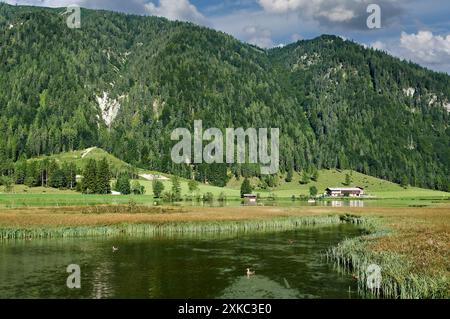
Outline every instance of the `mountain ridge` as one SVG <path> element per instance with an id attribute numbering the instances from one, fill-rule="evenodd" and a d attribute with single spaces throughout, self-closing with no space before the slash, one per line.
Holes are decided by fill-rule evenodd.
<path id="1" fill-rule="evenodd" d="M 411 185 L 447 190 L 450 186 L 450 145 L 449 115 L 446 108 L 450 99 L 450 76 L 430 71 L 416 65 L 329 35 L 268 50 L 243 43 L 224 33 L 182 22 L 172 22 L 162 18 L 137 16 L 101 11 L 82 9 L 82 29 L 69 30 L 57 9 L 17 7 L 2 4 L 0 8 L 0 61 L 0 128 L 4 137 L 0 142 L 0 157 L 7 163 L 24 156 L 29 157 L 97 146 L 105 149 L 127 162 L 146 168 L 190 176 L 192 168 L 173 164 L 170 159 L 170 132 L 177 127 L 192 128 L 194 119 L 202 119 L 205 127 L 279 127 L 281 131 L 280 170 L 310 170 L 314 168 L 349 168 L 371 175 L 398 182 L 406 177 Z M 260 175 L 256 167 L 235 165 L 228 168 L 236 175 Z M 224 168 L 219 166 L 212 168 L 199 166 L 193 169 L 205 178 L 220 175 Z"/>

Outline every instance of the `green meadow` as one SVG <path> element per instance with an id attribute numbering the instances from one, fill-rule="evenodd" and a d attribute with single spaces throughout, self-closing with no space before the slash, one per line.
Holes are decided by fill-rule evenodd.
<path id="1" fill-rule="evenodd" d="M 47 206 L 99 205 L 114 204 L 126 204 L 132 202 L 145 205 L 151 205 L 155 202 L 152 189 L 152 181 L 140 179 L 139 183 L 144 186 L 146 191 L 145 195 L 87 195 L 68 190 L 63 190 L 41 187 L 30 188 L 23 185 L 14 185 L 12 193 L 4 193 L 4 187 L 0 186 L 0 207 Z M 421 204 L 430 204 L 432 200 L 442 200 L 450 198 L 450 193 L 412 187 L 404 188 L 396 184 L 352 171 L 352 186 L 358 186 L 363 187 L 370 200 L 382 200 L 384 204 L 392 206 L 400 206 L 416 204 L 417 200 L 421 200 Z M 335 170 L 321 170 L 317 181 L 312 181 L 305 185 L 299 183 L 299 175 L 295 174 L 293 181 L 289 183 L 282 181 L 280 186 L 274 189 L 264 190 L 255 189 L 253 193 L 259 193 L 262 200 L 274 195 L 278 202 L 291 201 L 292 196 L 309 196 L 309 187 L 316 186 L 320 194 L 324 192 L 327 187 L 341 187 L 347 172 L 339 172 Z M 217 199 L 221 194 L 226 196 L 227 200 L 238 201 L 240 196 L 240 185 L 241 181 L 231 180 L 228 186 L 223 188 L 205 184 L 199 184 L 199 190 L 194 194 L 189 194 L 188 180 L 180 179 L 181 190 L 183 198 L 190 195 L 202 195 L 209 192 Z M 162 180 L 166 191 L 170 191 L 172 184 L 170 180 Z"/>
<path id="2" fill-rule="evenodd" d="M 254 189 L 253 193 L 259 194 L 261 199 L 274 198 L 281 202 L 291 200 L 294 195 L 296 198 L 309 196 L 309 187 L 316 186 L 319 195 L 324 194 L 326 187 L 346 187 L 345 182 L 347 173 L 351 178 L 351 186 L 364 188 L 367 198 L 382 199 L 396 207 L 399 201 L 410 200 L 441 200 L 450 198 L 450 193 L 413 187 L 403 187 L 394 183 L 353 171 L 343 170 L 324 170 L 319 170 L 319 175 L 316 181 L 311 180 L 306 184 L 300 184 L 301 173 L 294 173 L 292 182 L 286 182 L 283 175 L 278 175 L 278 186 L 273 188 L 259 189 L 259 178 L 251 178 L 251 183 Z M 139 183 L 145 187 L 145 195 L 84 195 L 71 190 L 63 190 L 41 187 L 28 187 L 24 185 L 14 185 L 11 192 L 6 193 L 4 187 L 0 185 L 0 207 L 47 206 L 63 206 L 109 204 L 124 204 L 132 202 L 145 205 L 152 205 L 156 201 L 153 197 L 152 182 L 145 174 L 150 174 L 160 175 L 163 179 L 164 191 L 170 191 L 172 186 L 170 175 L 143 169 L 136 169 L 136 173 L 140 175 Z M 81 171 L 90 159 L 100 160 L 106 157 L 113 172 L 129 170 L 132 166 L 99 148 L 94 147 L 86 150 L 61 153 L 49 156 L 43 156 L 36 159 L 53 159 L 60 163 L 69 162 L 74 162 Z M 202 195 L 211 192 L 216 199 L 220 196 L 225 196 L 227 200 L 236 201 L 240 200 L 240 188 L 243 178 L 238 179 L 231 177 L 226 187 L 219 187 L 199 183 L 198 190 L 194 195 L 189 192 L 187 179 L 180 178 L 182 197 Z"/>

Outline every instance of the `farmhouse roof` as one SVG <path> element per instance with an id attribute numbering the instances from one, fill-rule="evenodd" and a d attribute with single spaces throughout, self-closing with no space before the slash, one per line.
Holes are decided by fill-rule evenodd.
<path id="1" fill-rule="evenodd" d="M 363 190 L 363 189 L 359 187 L 356 187 L 352 188 L 327 188 L 327 190 L 334 191 L 359 191 Z"/>

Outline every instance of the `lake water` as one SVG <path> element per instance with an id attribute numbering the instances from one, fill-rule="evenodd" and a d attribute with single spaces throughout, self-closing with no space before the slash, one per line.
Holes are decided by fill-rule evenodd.
<path id="1" fill-rule="evenodd" d="M 305 228 L 294 231 L 271 233 L 257 233 L 236 235 L 145 238 L 134 237 L 33 240 L 29 241 L 0 241 L 0 298 L 280 298 L 358 298 L 356 282 L 348 275 L 339 274 L 332 264 L 327 263 L 322 254 L 326 249 L 349 237 L 357 236 L 361 231 L 352 225 L 329 226 L 331 227 Z M 69 264 L 78 264 L 81 269 L 81 289 L 69 289 L 66 285 L 67 274 L 66 269 Z M 246 277 L 246 267 L 256 271 L 254 276 Z M 120 248 L 113 253 L 112 246 Z"/>

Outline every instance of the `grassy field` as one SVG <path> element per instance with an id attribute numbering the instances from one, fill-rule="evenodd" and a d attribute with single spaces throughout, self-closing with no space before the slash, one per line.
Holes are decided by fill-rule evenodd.
<path id="1" fill-rule="evenodd" d="M 393 183 L 352 171 L 326 170 L 320 170 L 318 181 L 311 181 L 307 184 L 303 185 L 299 182 L 301 177 L 299 173 L 294 173 L 292 182 L 287 183 L 281 175 L 279 179 L 280 183 L 278 187 L 266 190 L 255 189 L 253 193 L 259 193 L 262 199 L 269 197 L 273 193 L 278 201 L 288 201 L 294 196 L 308 196 L 310 187 L 315 186 L 321 195 L 327 187 L 342 187 L 344 183 L 346 174 L 351 174 L 352 186 L 359 186 L 364 188 L 367 195 L 379 199 L 405 200 L 414 199 L 445 199 L 450 198 L 450 193 L 412 187 L 405 188 Z M 0 185 L 0 209 L 26 206 L 53 206 L 111 204 L 125 204 L 131 201 L 141 204 L 152 205 L 154 201 L 152 187 L 152 182 L 141 177 L 138 181 L 146 188 L 146 195 L 140 196 L 84 195 L 73 191 L 39 187 L 32 188 L 22 185 L 14 185 L 11 193 L 5 193 L 4 187 Z M 130 165 L 101 149 L 96 147 L 80 151 L 68 152 L 40 158 L 54 159 L 59 162 L 74 162 L 81 170 L 90 158 L 98 160 L 106 157 L 114 171 L 129 169 Z M 229 200 L 240 200 L 240 186 L 243 179 L 237 180 L 233 177 L 226 187 L 222 188 L 200 183 L 197 194 L 202 195 L 209 192 L 213 194 L 216 199 L 222 194 Z M 188 190 L 188 180 L 181 178 L 182 198 L 191 195 Z M 139 169 L 138 174 L 159 174 L 170 179 L 170 175 L 147 170 Z M 170 191 L 172 185 L 170 180 L 164 180 L 165 191 Z M 256 186 L 259 180 L 254 178 L 250 181 Z"/>
<path id="2" fill-rule="evenodd" d="M 431 197 L 435 198 L 450 197 L 450 193 L 412 187 L 404 188 L 397 184 L 353 171 L 344 170 L 340 171 L 336 170 L 319 170 L 319 177 L 317 181 L 311 181 L 304 185 L 300 184 L 300 173 L 294 173 L 292 182 L 287 183 L 283 178 L 280 178 L 280 185 L 274 189 L 268 190 L 255 190 L 255 192 L 260 192 L 262 196 L 272 192 L 276 196 L 282 198 L 289 198 L 293 195 L 298 196 L 300 195 L 309 196 L 309 187 L 314 186 L 318 189 L 319 194 L 324 192 L 327 187 L 348 187 L 344 185 L 346 174 L 351 174 L 351 178 L 352 182 L 350 187 L 363 187 L 367 195 L 379 198 L 422 198 Z M 239 189 L 241 181 L 237 181 L 236 179 L 232 179 L 227 186 L 233 189 Z M 257 183 L 257 179 L 251 180 L 255 186 Z"/>
<path id="3" fill-rule="evenodd" d="M 67 152 L 46 156 L 37 157 L 36 159 L 39 160 L 47 159 L 51 160 L 53 159 L 60 163 L 75 163 L 78 169 L 83 169 L 89 160 L 90 159 L 100 160 L 106 158 L 110 164 L 113 170 L 124 170 L 129 168 L 132 166 L 112 155 L 100 148 L 93 147 L 88 149 L 77 151 Z"/>
<path id="4" fill-rule="evenodd" d="M 214 196 L 218 196 L 222 193 L 226 195 L 229 199 L 235 199 L 240 198 L 240 189 L 233 189 L 226 187 L 222 188 L 204 184 L 199 184 L 199 189 L 198 194 L 204 194 L 210 191 Z M 189 195 L 188 181 L 184 179 L 180 179 L 180 184 L 182 193 L 182 197 L 183 196 Z M 150 181 L 139 180 L 139 183 L 144 186 L 146 190 L 146 194 L 152 194 L 153 190 L 152 189 L 152 182 Z M 165 181 L 162 181 L 164 185 L 166 191 L 170 191 L 172 184 L 169 179 Z"/>
<path id="5" fill-rule="evenodd" d="M 292 182 L 287 183 L 282 175 L 279 176 L 280 185 L 272 189 L 261 190 L 257 188 L 259 181 L 256 177 L 250 180 L 255 188 L 254 193 L 260 193 L 261 197 L 266 197 L 272 193 L 278 198 L 283 199 L 288 199 L 294 196 L 308 196 L 310 187 L 315 186 L 321 195 L 327 187 L 343 187 L 346 175 L 351 174 L 351 186 L 356 186 L 363 187 L 367 195 L 379 198 L 390 198 L 394 199 L 403 198 L 445 198 L 450 197 L 450 193 L 424 189 L 412 187 L 404 188 L 397 184 L 353 171 L 343 170 L 324 170 L 319 170 L 319 177 L 317 181 L 311 181 L 304 185 L 300 184 L 301 173 L 294 173 Z M 109 162 L 113 171 L 118 171 L 128 169 L 132 166 L 99 148 L 94 147 L 87 150 L 68 152 L 37 158 L 40 159 L 54 159 L 59 162 L 74 162 L 79 169 L 83 169 L 90 158 L 98 160 L 106 158 Z M 216 197 L 223 193 L 229 198 L 237 199 L 240 195 L 239 191 L 243 179 L 238 180 L 231 178 L 227 186 L 223 188 L 216 187 L 204 184 L 200 184 L 200 194 L 210 192 Z M 69 191 L 61 191 L 48 189 L 36 188 L 31 189 L 17 184 L 14 188 L 14 193 L 45 194 L 63 194 L 72 193 Z M 141 178 L 140 183 L 145 186 L 147 195 L 152 195 L 151 181 Z M 158 174 L 170 178 L 170 174 L 165 174 L 143 169 L 137 169 L 138 174 Z M 187 180 L 181 179 L 182 193 L 183 197 L 189 194 L 187 184 Z M 163 181 L 166 191 L 170 190 L 171 186 L 170 181 Z M 0 195 L 4 190 L 0 186 Z M 151 199 L 146 199 L 146 201 L 154 201 Z M 102 202 L 103 198 L 97 200 Z"/>
<path id="6" fill-rule="evenodd" d="M 0 207 L 33 206 L 78 205 L 126 203 L 131 200 L 141 204 L 153 204 L 152 182 L 141 178 L 139 182 L 146 188 L 146 195 L 140 196 L 83 195 L 69 190 L 60 190 L 40 187 L 30 188 L 23 185 L 14 185 L 12 193 L 4 194 L 4 188 L 0 185 Z M 391 199 L 395 201 L 417 199 L 429 200 L 436 199 L 450 199 L 450 193 L 432 190 L 409 187 L 405 189 L 396 184 L 352 171 L 352 185 L 364 187 L 367 194 L 378 199 Z M 298 180 L 300 175 L 295 174 L 294 179 L 291 183 L 281 182 L 281 186 L 269 191 L 255 190 L 254 193 L 259 193 L 263 199 L 268 197 L 272 192 L 278 200 L 290 200 L 292 196 L 309 195 L 309 186 L 316 186 L 321 193 L 328 186 L 341 186 L 345 178 L 346 171 L 326 170 L 321 170 L 318 181 L 312 181 L 306 185 L 301 185 Z M 217 198 L 222 192 L 230 200 L 238 200 L 240 195 L 240 181 L 232 179 L 227 187 L 222 188 L 204 184 L 199 184 L 199 195 L 211 192 Z M 188 180 L 180 179 L 183 198 L 189 194 L 188 187 Z M 170 180 L 164 180 L 165 191 L 170 191 L 172 185 Z"/>

